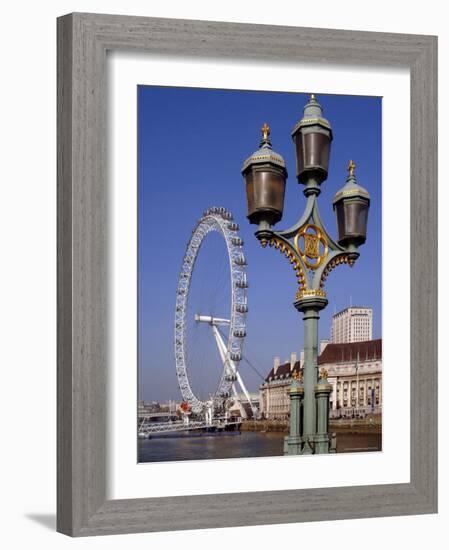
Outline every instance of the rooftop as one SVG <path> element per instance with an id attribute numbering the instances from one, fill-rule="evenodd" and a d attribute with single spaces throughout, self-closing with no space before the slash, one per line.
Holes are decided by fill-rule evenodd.
<path id="1" fill-rule="evenodd" d="M 340 315 L 345 312 L 348 311 L 355 309 L 360 309 L 368 311 L 372 311 L 373 309 L 373 308 L 365 306 L 350 306 L 346 308 L 334 314 L 333 313 L 333 317 Z"/>
<path id="2" fill-rule="evenodd" d="M 357 359 L 361 362 L 372 360 L 378 360 L 382 358 L 382 340 L 380 339 L 366 341 L 349 343 L 332 343 L 328 344 L 318 359 L 318 364 L 350 362 Z"/>
<path id="3" fill-rule="evenodd" d="M 274 374 L 274 366 L 270 371 L 265 379 L 265 382 L 269 381 L 270 378 L 274 379 L 277 378 L 279 379 L 282 374 L 284 378 L 289 378 L 295 372 L 300 372 L 300 362 L 296 361 L 294 365 L 292 372 L 291 369 L 291 363 L 289 362 L 279 365 L 276 371 L 276 374 Z"/>

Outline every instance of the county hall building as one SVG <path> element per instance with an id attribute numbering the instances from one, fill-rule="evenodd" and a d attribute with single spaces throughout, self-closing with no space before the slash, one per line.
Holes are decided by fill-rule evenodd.
<path id="1" fill-rule="evenodd" d="M 332 387 L 330 398 L 330 418 L 363 418 L 369 414 L 380 414 L 382 406 L 382 339 L 356 342 L 338 343 L 330 343 L 325 346 L 318 359 L 318 369 L 325 368 L 329 374 L 327 378 Z M 292 354 L 291 360 L 280 364 L 278 357 L 260 388 L 260 405 L 263 418 L 270 420 L 286 420 L 289 416 L 290 403 L 288 390 L 295 372 L 301 372 L 303 367 L 296 359 L 296 355 Z"/>

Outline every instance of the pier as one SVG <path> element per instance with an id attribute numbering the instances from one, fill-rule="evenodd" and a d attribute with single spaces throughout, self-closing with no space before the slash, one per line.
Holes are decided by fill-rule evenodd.
<path id="1" fill-rule="evenodd" d="M 221 430 L 227 430 L 230 428 L 235 428 L 241 425 L 243 419 L 239 418 L 216 417 L 209 421 L 203 420 L 181 420 L 155 423 L 144 420 L 139 427 L 138 434 L 139 438 L 146 438 L 151 437 L 151 435 L 167 433 L 191 431 L 191 430 L 212 429 L 220 431 Z"/>

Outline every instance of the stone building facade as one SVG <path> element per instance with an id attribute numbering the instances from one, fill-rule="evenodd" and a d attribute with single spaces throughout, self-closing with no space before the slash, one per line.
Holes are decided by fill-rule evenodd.
<path id="1" fill-rule="evenodd" d="M 382 339 L 359 342 L 335 344 L 331 343 L 326 345 L 318 359 L 318 369 L 325 368 L 329 374 L 327 378 L 332 387 L 330 398 L 330 418 L 363 418 L 370 414 L 380 414 L 382 409 Z M 290 409 L 289 388 L 295 371 L 299 373 L 302 369 L 300 362 L 291 360 L 282 364 L 276 358 L 274 365 L 268 374 L 260 388 L 260 411 L 263 418 L 270 420 L 288 420 Z"/>
<path id="2" fill-rule="evenodd" d="M 300 362 L 296 360 L 296 354 L 292 354 L 290 361 L 280 364 L 279 358 L 275 358 L 274 365 L 268 374 L 260 388 L 260 411 L 262 418 L 270 420 L 286 420 L 289 416 L 290 407 L 289 390 L 294 372 L 300 373 Z"/>
<path id="3" fill-rule="evenodd" d="M 318 367 L 327 369 L 328 375 L 328 380 L 333 390 L 330 397 L 330 418 L 351 417 L 363 417 L 369 414 L 380 414 L 382 407 L 382 339 L 362 342 L 336 344 L 330 343 L 325 349 L 318 359 Z"/>

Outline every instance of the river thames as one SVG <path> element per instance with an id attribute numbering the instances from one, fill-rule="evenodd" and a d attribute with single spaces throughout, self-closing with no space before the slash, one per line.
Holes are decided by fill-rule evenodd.
<path id="1" fill-rule="evenodd" d="M 138 443 L 139 462 L 154 462 L 211 459 L 261 457 L 262 456 L 281 456 L 283 452 L 283 442 L 286 434 L 282 432 L 230 432 L 217 434 L 202 434 L 197 436 L 181 437 L 161 437 L 149 439 L 140 439 Z M 356 433 L 342 432 L 337 435 L 337 453 L 381 451 L 381 433 Z"/>

